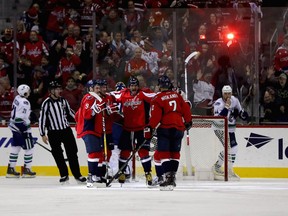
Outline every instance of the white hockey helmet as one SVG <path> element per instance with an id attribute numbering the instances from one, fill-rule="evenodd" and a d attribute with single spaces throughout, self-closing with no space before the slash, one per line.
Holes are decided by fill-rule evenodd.
<path id="1" fill-rule="evenodd" d="M 18 86 L 17 91 L 20 96 L 25 97 L 29 95 L 30 91 L 30 87 L 28 85 L 22 84 Z"/>
<path id="2" fill-rule="evenodd" d="M 222 89 L 222 94 L 227 93 L 232 93 L 232 87 L 231 89 L 230 85 L 224 85 Z"/>

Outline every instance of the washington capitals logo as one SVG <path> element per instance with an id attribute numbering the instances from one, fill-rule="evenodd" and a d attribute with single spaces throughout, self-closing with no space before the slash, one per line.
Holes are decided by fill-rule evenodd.
<path id="1" fill-rule="evenodd" d="M 258 149 L 270 142 L 273 138 L 272 138 L 265 136 L 253 133 L 252 134 L 251 132 L 249 137 L 245 137 L 246 141 L 247 139 L 247 143 L 246 147 L 254 146 Z"/>

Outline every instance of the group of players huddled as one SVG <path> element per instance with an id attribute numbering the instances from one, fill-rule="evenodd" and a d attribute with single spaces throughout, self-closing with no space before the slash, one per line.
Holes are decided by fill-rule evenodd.
<path id="1" fill-rule="evenodd" d="M 158 78 L 158 93 L 139 88 L 139 82 L 136 77 L 131 76 L 126 87 L 124 83 L 120 82 L 116 84 L 115 91 L 107 92 L 107 81 L 102 79 L 87 81 L 87 92 L 82 99 L 80 107 L 75 115 L 77 138 L 83 138 L 88 156 L 88 180 L 79 173 L 73 177 L 80 182 L 86 182 L 87 187 L 95 187 L 107 186 L 109 176 L 108 169 L 111 152 L 114 148 L 115 134 L 119 134 L 119 131 L 113 131 L 120 129 L 122 134 L 118 137 L 118 148 L 120 149 L 118 174 L 115 178 L 122 184 L 126 181 L 125 171 L 131 154 L 137 150 L 146 178 L 146 183 L 148 187 L 159 185 L 161 190 L 171 190 L 176 186 L 175 179 L 179 164 L 181 144 L 184 132 L 192 127 L 192 116 L 190 103 L 184 99 L 180 92 L 174 88 L 169 78 L 165 75 Z M 20 177 L 20 173 L 16 172 L 15 167 L 21 146 L 25 151 L 23 176 L 30 177 L 35 177 L 36 173 L 31 170 L 34 143 L 32 138 L 29 119 L 30 111 L 30 104 L 28 100 L 30 89 L 28 85 L 20 85 L 17 90 L 18 94 L 15 98 L 9 126 L 13 133 L 13 140 L 6 177 Z M 230 86 L 224 86 L 222 90 L 223 96 L 216 101 L 215 115 L 229 116 L 229 126 L 235 126 L 236 110 L 240 110 L 236 113 L 245 119 L 249 116 L 242 109 L 238 99 L 232 96 L 232 90 Z M 157 177 L 153 179 L 151 172 L 150 139 L 157 135 L 157 147 L 154 153 L 155 167 Z M 235 160 L 237 143 L 235 137 L 234 130 L 229 130 L 230 141 L 234 143 L 231 146 L 233 159 L 232 164 Z M 219 174 L 223 159 L 223 153 L 220 153 L 219 158 L 214 168 Z M 55 97 L 55 92 L 50 88 L 50 97 L 59 103 L 60 97 Z M 64 183 L 69 180 L 68 176 L 61 176 L 60 182 Z M 121 122 L 122 127 L 116 129 L 112 126 L 116 122 Z M 53 144 L 51 151 L 56 163 L 57 159 L 53 153 Z M 61 175 L 61 168 L 57 165 Z"/>

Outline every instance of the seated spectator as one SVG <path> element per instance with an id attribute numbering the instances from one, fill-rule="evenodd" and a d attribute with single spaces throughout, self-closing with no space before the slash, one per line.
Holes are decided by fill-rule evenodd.
<path id="1" fill-rule="evenodd" d="M 277 101 L 279 109 L 277 112 L 278 114 L 277 121 L 288 122 L 288 87 L 287 76 L 285 73 L 281 73 L 277 80 L 279 80 L 275 88 L 277 96 Z"/>
<path id="2" fill-rule="evenodd" d="M 78 109 L 83 95 L 81 90 L 77 88 L 77 85 L 75 81 L 72 77 L 69 77 L 67 80 L 66 86 L 62 91 L 61 95 L 68 101 L 71 108 L 75 113 Z"/>
<path id="3" fill-rule="evenodd" d="M 277 106 L 278 108 L 276 101 L 276 93 L 274 89 L 270 87 L 267 87 L 264 93 L 264 95 L 262 101 L 263 112 L 264 114 L 262 118 L 261 117 L 261 122 L 276 122 L 277 118 Z"/>
<path id="4" fill-rule="evenodd" d="M 99 69 L 99 76 L 98 74 L 97 79 L 105 79 L 107 82 L 107 91 L 109 92 L 114 90 L 116 83 L 112 76 L 109 73 L 109 71 L 107 63 L 103 64 L 102 64 Z"/>
<path id="5" fill-rule="evenodd" d="M 92 64 L 93 59 L 90 56 L 90 50 L 88 46 L 87 48 L 81 39 L 82 38 L 78 38 L 74 41 L 76 42 L 73 50 L 76 55 L 80 58 L 81 62 L 79 66 L 76 67 L 83 73 L 84 73 L 88 74 L 92 69 L 93 62 Z"/>
<path id="6" fill-rule="evenodd" d="M 112 38 L 111 36 L 112 41 L 111 46 L 112 52 L 115 51 L 116 51 L 122 56 L 124 56 L 126 47 L 124 43 L 122 41 L 122 37 L 121 32 L 117 32 L 116 34 L 115 32 L 115 36 L 114 34 Z"/>
<path id="7" fill-rule="evenodd" d="M 142 49 L 139 47 L 135 49 L 135 53 L 133 58 L 129 61 L 127 62 L 125 72 L 125 77 L 127 78 L 131 76 L 143 75 L 143 76 L 147 78 L 151 76 L 151 73 L 149 69 L 148 64 L 145 60 L 141 58 L 142 56 Z"/>
<path id="8" fill-rule="evenodd" d="M 41 60 L 41 65 L 39 66 L 41 66 L 44 71 L 45 69 L 45 75 L 48 79 L 50 81 L 54 80 L 56 72 L 56 68 L 51 63 L 50 65 L 49 59 L 50 58 L 44 55 Z"/>
<path id="9" fill-rule="evenodd" d="M 3 120 L 9 121 L 12 109 L 12 105 L 14 98 L 15 90 L 14 92 L 14 87 L 11 86 L 10 83 L 8 76 L 6 76 L 0 78 L 0 86 L 2 87 L 0 91 L 0 119 Z"/>
<path id="10" fill-rule="evenodd" d="M 36 9 L 38 8 L 33 6 L 29 8 L 28 11 L 24 11 L 24 12 L 21 18 L 20 18 L 23 22 L 25 26 L 26 31 L 30 32 L 33 26 L 38 25 L 39 23 L 38 19 L 39 9 Z"/>
<path id="11" fill-rule="evenodd" d="M 212 107 L 213 98 L 215 90 L 214 86 L 211 83 L 212 73 L 209 71 L 203 74 L 201 70 L 199 70 L 197 74 L 197 78 L 194 82 L 193 84 L 194 98 L 193 103 L 194 101 L 194 106 L 197 108 L 207 108 Z"/>
<path id="12" fill-rule="evenodd" d="M 59 64 L 60 60 L 65 54 L 65 50 L 62 46 L 62 45 L 61 41 L 57 40 L 53 40 L 50 44 L 49 55 L 49 61 L 50 63 L 54 68 L 56 71 Z"/>

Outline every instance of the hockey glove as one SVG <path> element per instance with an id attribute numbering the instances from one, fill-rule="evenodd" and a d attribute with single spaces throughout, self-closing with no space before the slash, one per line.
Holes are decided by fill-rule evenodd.
<path id="1" fill-rule="evenodd" d="M 94 112 L 98 114 L 99 113 L 104 109 L 105 103 L 97 104 L 96 101 L 95 101 L 91 108 Z"/>
<path id="2" fill-rule="evenodd" d="M 249 117 L 248 113 L 246 111 L 242 110 L 241 112 L 240 110 L 240 114 L 239 116 L 242 120 L 246 121 L 245 120 L 247 121 Z"/>
<path id="3" fill-rule="evenodd" d="M 110 115 L 113 113 L 118 113 L 119 112 L 119 108 L 117 103 L 112 103 L 114 104 L 107 105 L 106 110 L 107 108 L 107 114 Z"/>
<path id="4" fill-rule="evenodd" d="M 185 126 L 185 128 L 187 131 L 191 129 L 192 125 L 192 121 L 191 121 L 189 122 L 188 122 L 184 124 Z"/>
<path id="5" fill-rule="evenodd" d="M 150 141 L 152 139 L 153 133 L 154 130 L 150 127 L 152 126 L 148 126 L 144 128 L 144 137 L 145 139 Z"/>
<path id="6" fill-rule="evenodd" d="M 235 120 L 237 118 L 239 114 L 239 110 L 235 108 L 231 113 L 230 116 L 233 116 Z"/>

